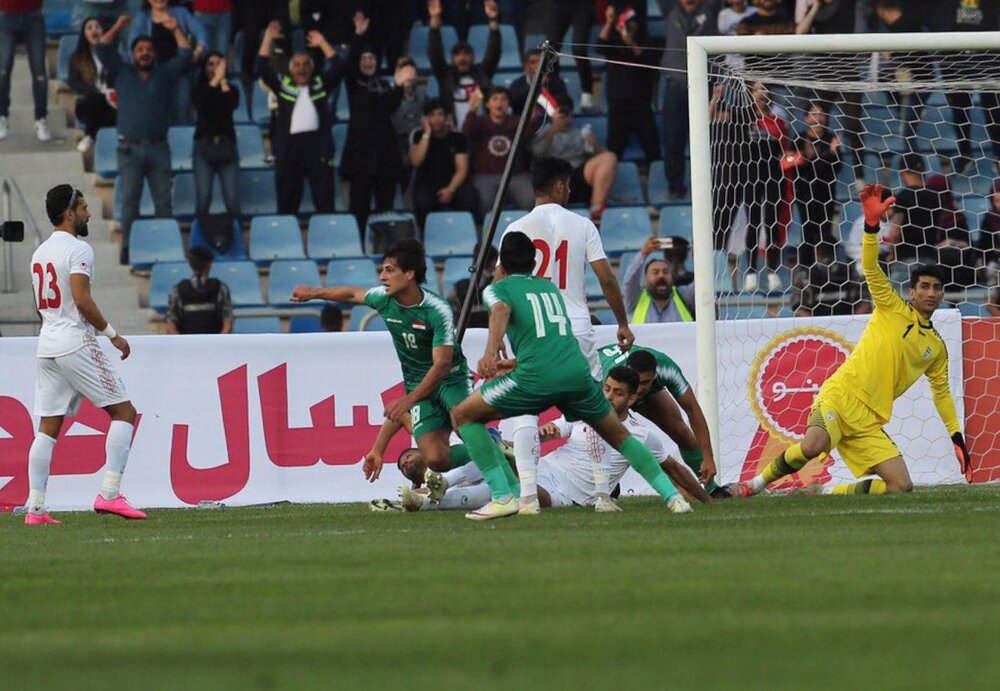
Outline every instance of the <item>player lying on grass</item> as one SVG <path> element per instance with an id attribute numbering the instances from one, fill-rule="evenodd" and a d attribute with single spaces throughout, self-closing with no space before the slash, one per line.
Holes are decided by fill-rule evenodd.
<path id="1" fill-rule="evenodd" d="M 536 414 L 555 406 L 571 421 L 584 420 L 608 443 L 623 454 L 634 469 L 657 491 L 674 514 L 692 510 L 646 447 L 628 433 L 602 393 L 600 385 L 591 377 L 589 364 L 570 329 L 562 296 L 553 282 L 531 275 L 535 262 L 535 246 L 523 232 L 508 233 L 502 240 L 495 282 L 483 290 L 483 300 L 490 312 L 488 344 L 478 367 L 479 375 L 488 381 L 451 411 L 453 425 L 470 449 L 473 458 L 491 489 L 491 503 L 465 515 L 472 520 L 488 520 L 518 513 L 519 483 L 486 432 L 484 422 L 512 416 Z M 517 360 L 507 359 L 504 337 L 508 337 Z"/>
<path id="2" fill-rule="evenodd" d="M 538 497 L 542 507 L 593 506 L 597 512 L 621 511 L 611 497 L 610 488 L 618 486 L 629 466 L 625 458 L 601 439 L 591 428 L 581 421 L 570 423 L 562 418 L 542 426 L 539 431 L 543 441 L 570 437 L 565 445 L 541 458 L 538 467 Z M 399 493 L 403 508 L 409 511 L 433 509 L 478 509 L 490 500 L 490 492 L 477 468 L 472 464 L 441 474 L 426 470 L 417 450 L 411 449 L 402 454 L 398 463 L 401 472 L 414 483 L 413 487 L 402 486 Z M 709 504 L 712 499 L 687 469 L 669 454 L 658 432 L 650 422 L 629 412 L 637 397 L 640 377 L 629 367 L 615 367 L 605 380 L 603 392 L 617 417 L 631 434 L 647 446 L 656 458 L 661 459 L 660 466 L 686 496 Z M 595 486 L 595 475 L 601 482 Z M 427 488 L 419 488 L 424 480 Z"/>
<path id="3" fill-rule="evenodd" d="M 634 346 L 624 353 L 616 343 L 602 347 L 598 351 L 605 374 L 614 367 L 625 364 L 639 373 L 640 381 L 637 402 L 633 409 L 658 427 L 677 444 L 682 459 L 698 476 L 708 492 L 717 498 L 728 498 L 728 492 L 716 485 L 714 479 L 717 471 L 707 423 L 694 391 L 675 362 L 663 352 L 648 347 Z M 691 427 L 684 421 L 677 404 L 683 408 Z"/>
<path id="4" fill-rule="evenodd" d="M 970 458 L 960 429 L 948 383 L 947 353 L 945 344 L 930 320 L 943 298 L 943 272 L 939 266 L 917 266 L 910 273 L 909 303 L 900 298 L 878 264 L 879 222 L 896 198 L 882 199 L 883 185 L 867 184 L 860 195 L 865 221 L 865 233 L 862 244 L 862 268 L 874 302 L 874 312 L 852 354 L 822 386 L 812 407 L 804 440 L 791 446 L 749 482 L 729 485 L 732 496 L 748 497 L 763 490 L 769 484 L 802 468 L 809 460 L 825 458 L 835 447 L 856 478 L 874 474 L 879 478 L 831 488 L 831 494 L 875 494 L 909 492 L 914 488 L 901 453 L 882 427 L 891 419 L 893 403 L 923 374 L 928 375 L 935 405 L 952 439 L 962 472 L 968 474 Z"/>
<path id="5" fill-rule="evenodd" d="M 469 455 L 464 444 L 449 448 L 448 441 L 451 430 L 449 411 L 471 393 L 471 375 L 460 346 L 455 337 L 453 312 L 446 300 L 421 286 L 426 282 L 427 264 L 423 245 L 418 240 L 401 240 L 394 245 L 383 255 L 379 278 L 381 286 L 370 289 L 342 286 L 322 288 L 298 286 L 289 300 L 299 303 L 317 299 L 371 307 L 381 315 L 392 337 L 403 375 L 405 395 L 386 405 L 385 415 L 389 420 L 400 422 L 405 414 L 409 413 L 418 447 L 430 466 L 437 470 L 446 470 L 469 463 Z M 381 456 L 370 461 L 381 466 Z"/>

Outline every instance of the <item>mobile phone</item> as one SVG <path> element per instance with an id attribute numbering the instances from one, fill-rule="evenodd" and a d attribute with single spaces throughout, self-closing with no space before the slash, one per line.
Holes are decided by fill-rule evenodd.
<path id="1" fill-rule="evenodd" d="M 663 238 L 657 238 L 657 243 L 658 247 L 662 250 L 666 250 L 673 249 L 674 245 L 674 240 L 670 237 Z"/>
<path id="2" fill-rule="evenodd" d="M 21 221 L 6 221 L 2 223 L 2 231 L 0 235 L 3 241 L 10 242 L 23 242 L 24 238 L 24 223 Z"/>

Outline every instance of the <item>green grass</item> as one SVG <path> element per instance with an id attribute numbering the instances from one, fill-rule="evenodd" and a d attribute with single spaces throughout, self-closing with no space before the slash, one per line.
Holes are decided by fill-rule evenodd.
<path id="1" fill-rule="evenodd" d="M 892 689 L 948 688 L 953 691 L 1000 689 L 1000 487 L 942 489 L 898 497 L 817 497 L 763 498 L 696 508 L 695 515 L 673 516 L 652 499 L 625 500 L 623 514 L 611 515 L 576 509 L 474 525 L 455 511 L 406 515 L 370 514 L 365 506 L 301 506 L 213 511 L 154 511 L 147 522 L 134 523 L 88 514 L 62 514 L 62 526 L 28 530 L 17 516 L 0 516 L 0 687 L 5 688 L 103 688 L 126 683 L 148 688 L 449 688 Z"/>

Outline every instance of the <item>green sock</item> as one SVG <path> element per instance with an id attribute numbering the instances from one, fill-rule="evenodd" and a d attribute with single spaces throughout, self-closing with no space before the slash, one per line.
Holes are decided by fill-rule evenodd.
<path id="1" fill-rule="evenodd" d="M 473 461 L 482 473 L 485 480 L 490 488 L 494 501 L 514 494 L 502 467 L 507 465 L 506 461 L 486 430 L 485 426 L 480 423 L 468 423 L 460 427 L 458 431 L 460 435 L 472 456 Z"/>
<path id="2" fill-rule="evenodd" d="M 463 444 L 459 444 L 450 447 L 451 459 L 451 469 L 454 469 L 463 466 L 472 460 L 467 445 Z"/>
<path id="3" fill-rule="evenodd" d="M 520 485 L 518 477 L 507 460 L 499 449 L 499 447 L 496 447 L 499 455 L 501 471 L 503 471 L 508 484 L 511 489 L 512 493 L 515 497 L 520 497 Z"/>
<path id="4" fill-rule="evenodd" d="M 688 467 L 692 469 L 696 476 L 699 475 L 704 456 L 701 448 L 691 449 L 692 450 L 679 449 L 682 459 Z M 713 478 L 705 487 L 706 491 L 710 493 L 718 487 Z"/>
<path id="5" fill-rule="evenodd" d="M 630 435 L 619 450 L 627 460 L 630 466 L 636 470 L 653 488 L 665 502 L 679 492 L 660 467 L 647 447 Z"/>

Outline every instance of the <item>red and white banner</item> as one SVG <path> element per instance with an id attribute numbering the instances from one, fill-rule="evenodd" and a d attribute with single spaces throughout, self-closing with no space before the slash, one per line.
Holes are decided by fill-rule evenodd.
<path id="1" fill-rule="evenodd" d="M 389 450 L 382 478 L 372 486 L 363 479 L 359 462 L 375 440 L 385 402 L 402 394 L 399 366 L 387 332 L 368 333 L 238 336 L 143 336 L 130 339 L 134 354 L 118 367 L 140 416 L 122 489 L 137 506 L 182 508 L 206 499 L 241 505 L 287 500 L 297 502 L 346 502 L 393 496 L 402 478 L 391 464 L 408 442 L 400 435 Z M 724 481 L 746 476 L 801 432 L 814 391 L 860 335 L 867 319 L 858 317 L 719 322 L 720 449 L 715 452 Z M 4 364 L 0 387 L 0 510 L 22 505 L 28 495 L 27 456 L 38 420 L 32 415 L 35 379 L 35 338 L 0 338 L 0 359 Z M 86 403 L 77 417 L 66 422 L 55 450 L 47 500 L 52 509 L 87 509 L 99 488 L 108 416 Z M 894 419 L 886 428 L 907 459 L 916 483 L 962 482 L 946 433 L 933 407 L 926 381 L 922 379 L 897 402 Z M 671 354 L 693 383 L 697 379 L 693 324 L 636 326 L 638 342 Z M 957 312 L 940 312 L 934 322 L 949 347 L 952 390 L 962 418 L 961 320 Z M 478 359 L 485 344 L 485 330 L 469 330 L 464 347 L 471 363 Z M 811 475 L 817 481 L 853 479 L 840 462 Z M 598 327 L 600 344 L 614 342 L 614 327 Z M 645 491 L 641 479 L 632 475 L 624 488 Z M 751 374 L 765 392 L 751 398 Z"/>

